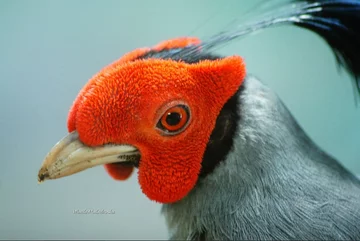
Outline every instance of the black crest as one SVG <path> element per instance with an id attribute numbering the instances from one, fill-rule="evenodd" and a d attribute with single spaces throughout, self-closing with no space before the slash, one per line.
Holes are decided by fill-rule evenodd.
<path id="1" fill-rule="evenodd" d="M 196 55 L 202 55 L 204 51 L 209 53 L 220 46 L 238 38 L 247 36 L 251 33 L 274 26 L 290 24 L 307 29 L 314 32 L 323 38 L 333 50 L 340 66 L 345 68 L 352 76 L 357 90 L 360 95 L 360 0 L 310 0 L 306 1 L 296 0 L 292 0 L 288 4 L 274 10 L 265 14 L 266 17 L 259 17 L 258 21 L 243 24 L 239 27 L 231 31 L 223 32 L 203 41 L 199 46 L 191 46 L 175 51 L 169 51 L 161 55 L 162 58 L 181 59 L 187 59 L 191 56 L 196 59 Z"/>

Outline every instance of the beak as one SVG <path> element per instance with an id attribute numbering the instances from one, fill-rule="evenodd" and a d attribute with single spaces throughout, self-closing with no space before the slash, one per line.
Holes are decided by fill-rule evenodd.
<path id="1" fill-rule="evenodd" d="M 73 131 L 57 143 L 50 151 L 45 158 L 38 174 L 38 182 L 40 183 L 48 179 L 55 179 L 71 175 L 95 166 L 113 163 L 124 162 L 134 162 L 140 160 L 140 153 L 136 148 L 130 145 L 115 145 L 109 144 L 97 147 L 90 147 L 83 144 L 79 139 L 77 131 Z"/>

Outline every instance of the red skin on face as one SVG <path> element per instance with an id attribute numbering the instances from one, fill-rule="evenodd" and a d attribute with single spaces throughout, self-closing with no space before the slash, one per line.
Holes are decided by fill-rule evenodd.
<path id="1" fill-rule="evenodd" d="M 90 146 L 98 146 L 106 143 L 127 144 L 137 147 L 142 155 L 139 167 L 139 182 L 144 193 L 152 200 L 163 203 L 175 202 L 186 196 L 196 183 L 201 167 L 202 158 L 211 133 L 215 125 L 216 119 L 222 107 L 230 97 L 234 95 L 244 80 L 246 72 L 243 60 L 237 56 L 229 57 L 219 60 L 207 60 L 192 65 L 177 61 L 156 59 L 134 60 L 152 50 L 160 51 L 164 49 L 179 48 L 201 43 L 197 38 L 180 38 L 163 42 L 151 49 L 147 48 L 139 49 L 127 54 L 117 61 L 106 67 L 93 77 L 80 92 L 69 113 L 68 122 L 68 128 L 69 132 L 77 130 L 81 141 Z M 177 135 L 167 136 L 155 127 L 157 123 L 165 111 L 176 104 L 185 104 L 191 109 L 190 121 L 186 129 Z M 115 180 L 126 180 L 133 171 L 133 167 L 124 166 L 115 164 L 109 164 L 104 167 Z"/>

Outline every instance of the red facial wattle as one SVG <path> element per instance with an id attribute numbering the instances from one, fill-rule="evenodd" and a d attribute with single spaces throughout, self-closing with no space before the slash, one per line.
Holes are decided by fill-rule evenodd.
<path id="1" fill-rule="evenodd" d="M 152 48 L 136 50 L 126 55 L 122 58 L 106 67 L 91 79 L 86 86 L 82 89 L 69 112 L 68 125 L 69 132 L 77 130 L 81 141 L 85 144 L 91 146 L 99 146 L 107 143 L 132 145 L 138 149 L 141 155 L 139 166 L 139 182 L 143 191 L 150 199 L 164 203 L 176 202 L 185 196 L 195 186 L 201 167 L 202 158 L 211 133 L 215 125 L 216 119 L 223 105 L 239 88 L 245 77 L 245 67 L 243 61 L 240 57 L 235 56 L 213 61 L 207 60 L 192 65 L 177 61 L 154 59 L 134 60 L 152 50 L 159 51 L 163 49 L 182 48 L 192 44 L 198 44 L 199 40 L 195 38 L 181 38 L 164 42 Z M 174 128 L 176 134 L 169 135 L 162 133 L 157 124 L 162 122 L 164 113 L 169 110 L 177 111 L 183 116 L 190 114 L 188 122 L 181 122 L 181 126 L 169 127 Z M 104 167 L 115 180 L 126 180 L 132 173 L 134 167 L 117 164 L 108 164 Z M 189 110 L 189 114 L 178 107 L 177 103 L 183 103 Z"/>

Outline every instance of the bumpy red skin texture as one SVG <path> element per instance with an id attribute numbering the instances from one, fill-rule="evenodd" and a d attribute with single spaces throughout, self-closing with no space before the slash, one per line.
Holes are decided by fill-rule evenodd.
<path id="1" fill-rule="evenodd" d="M 98 146 L 106 143 L 129 144 L 138 148 L 141 154 L 138 176 L 142 191 L 152 200 L 163 203 L 173 203 L 183 198 L 194 187 L 200 171 L 203 154 L 219 113 L 226 102 L 238 89 L 244 80 L 246 72 L 244 63 L 241 57 L 237 56 L 228 57 L 221 60 L 210 61 L 206 60 L 196 64 L 190 64 L 169 60 L 150 59 L 130 61 L 146 53 L 149 49 L 140 49 L 126 55 L 122 58 L 106 67 L 93 77 L 80 92 L 69 113 L 68 126 L 69 132 L 77 130 L 81 141 L 90 146 Z M 177 103 L 184 103 L 189 106 L 191 113 L 190 123 L 184 131 L 177 135 L 167 136 L 155 127 L 165 110 Z M 195 38 L 180 38 L 161 43 L 152 49 L 160 50 L 166 48 L 181 48 L 191 44 L 198 44 L 199 40 Z M 120 180 L 124 180 L 131 174 L 132 170 L 117 169 L 107 166 L 109 174 Z"/>

